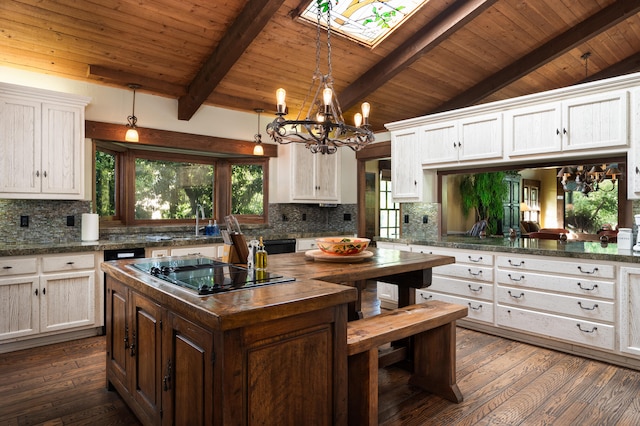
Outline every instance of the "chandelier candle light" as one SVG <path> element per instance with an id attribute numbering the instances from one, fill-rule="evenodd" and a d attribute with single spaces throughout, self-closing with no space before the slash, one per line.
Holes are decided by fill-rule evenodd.
<path id="1" fill-rule="evenodd" d="M 285 89 L 279 88 L 276 92 L 277 107 L 276 118 L 267 125 L 267 132 L 274 141 L 281 144 L 302 143 L 313 153 L 332 154 L 336 152 L 338 147 L 347 146 L 356 152 L 374 140 L 374 136 L 369 127 L 369 120 L 370 104 L 365 101 L 362 105 L 362 113 L 354 114 L 354 126 L 346 124 L 337 98 L 334 94 L 331 58 L 331 1 L 327 5 L 327 43 L 328 70 L 327 74 L 322 74 L 320 70 L 320 57 L 321 47 L 320 40 L 322 11 L 318 1 L 317 16 L 316 55 L 316 67 L 312 78 L 312 82 L 306 97 L 295 120 L 288 120 L 284 118 L 287 113 Z M 300 119 L 300 115 L 305 108 L 307 100 L 312 92 L 316 93 L 309 104 L 304 119 Z"/>

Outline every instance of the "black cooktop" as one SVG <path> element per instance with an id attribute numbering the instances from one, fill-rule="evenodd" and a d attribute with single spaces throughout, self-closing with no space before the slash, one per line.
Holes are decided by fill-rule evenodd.
<path id="1" fill-rule="evenodd" d="M 200 295 L 207 295 L 234 290 L 285 282 L 294 281 L 294 278 L 287 278 L 281 275 L 262 270 L 249 269 L 203 257 L 189 257 L 191 258 L 167 260 L 160 259 L 144 263 L 136 263 L 129 266 L 170 283 L 196 291 Z"/>

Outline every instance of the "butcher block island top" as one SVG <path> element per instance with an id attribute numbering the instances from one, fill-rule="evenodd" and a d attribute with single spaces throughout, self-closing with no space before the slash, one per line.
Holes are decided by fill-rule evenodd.
<path id="1" fill-rule="evenodd" d="M 150 258 L 104 262 L 101 267 L 106 274 L 107 334 L 107 386 L 116 390 L 145 425 L 193 424 L 237 425 L 256 424 L 306 424 L 311 418 L 316 425 L 347 425 L 347 346 L 346 329 L 348 318 L 360 318 L 360 292 L 366 279 L 375 279 L 398 284 L 407 294 L 399 303 L 410 303 L 413 288 L 428 286 L 431 281 L 431 267 L 455 262 L 453 257 L 370 248 L 374 256 L 354 263 L 315 261 L 300 253 L 269 256 L 268 271 L 296 280 L 202 296 L 134 268 L 131 264 L 149 262 Z"/>

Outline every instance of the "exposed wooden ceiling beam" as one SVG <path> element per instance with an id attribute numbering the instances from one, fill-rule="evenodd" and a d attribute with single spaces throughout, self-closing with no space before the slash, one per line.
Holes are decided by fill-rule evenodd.
<path id="1" fill-rule="evenodd" d="M 343 109 L 347 110 L 363 99 L 369 94 L 408 67 L 426 53 L 434 48 L 452 34 L 492 5 L 497 0 L 468 0 L 454 2 L 451 6 L 402 44 L 389 55 L 372 67 L 340 93 L 340 100 Z"/>
<path id="2" fill-rule="evenodd" d="M 285 0 L 252 0 L 246 2 L 245 7 L 226 33 L 213 53 L 206 61 L 189 86 L 187 94 L 179 98 L 178 107 L 178 120 L 189 120 L 207 98 L 269 21 Z"/>
<path id="3" fill-rule="evenodd" d="M 630 17 L 640 12 L 640 0 L 619 0 L 583 21 L 557 37 L 544 44 L 500 71 L 492 75 L 459 95 L 444 103 L 430 113 L 445 111 L 473 105 L 492 94 L 547 63 Z"/>
<path id="4" fill-rule="evenodd" d="M 165 81 L 159 80 L 98 65 L 90 64 L 87 71 L 87 76 L 93 79 L 104 82 L 125 87 L 130 83 L 139 84 L 142 90 L 151 92 L 176 98 L 183 96 L 186 92 L 185 88 L 179 85 L 172 84 Z"/>

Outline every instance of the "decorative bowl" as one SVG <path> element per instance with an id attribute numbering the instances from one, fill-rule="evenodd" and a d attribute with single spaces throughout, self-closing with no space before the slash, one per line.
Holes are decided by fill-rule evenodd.
<path id="1" fill-rule="evenodd" d="M 370 243 L 370 239 L 353 237 L 327 237 L 323 238 L 318 238 L 315 240 L 318 248 L 324 253 L 329 254 L 342 256 L 357 255 L 366 249 Z"/>

